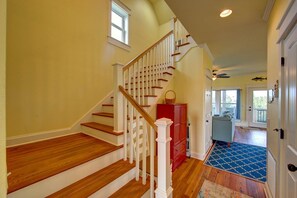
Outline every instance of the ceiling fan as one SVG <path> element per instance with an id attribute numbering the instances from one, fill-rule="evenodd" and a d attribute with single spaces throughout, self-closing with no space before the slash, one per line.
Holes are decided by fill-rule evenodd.
<path id="1" fill-rule="evenodd" d="M 212 70 L 213 74 L 211 75 L 213 75 L 212 79 L 214 80 L 218 78 L 230 78 L 230 76 L 225 73 L 219 73 L 218 75 L 217 71 L 219 70 Z"/>

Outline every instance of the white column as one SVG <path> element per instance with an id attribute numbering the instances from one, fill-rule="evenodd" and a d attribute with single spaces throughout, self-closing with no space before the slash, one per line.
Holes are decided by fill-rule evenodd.
<path id="1" fill-rule="evenodd" d="M 114 68 L 114 97 L 113 102 L 114 108 L 114 132 L 123 132 L 124 126 L 124 116 L 123 99 L 123 95 L 119 90 L 119 85 L 122 85 L 122 87 L 124 83 L 123 74 L 123 64 L 118 63 L 114 63 L 116 64 L 113 64 Z"/>
<path id="2" fill-rule="evenodd" d="M 156 198 L 165 198 L 172 197 L 173 188 L 171 186 L 171 176 L 170 155 L 170 143 L 171 139 L 170 134 L 170 127 L 173 122 L 170 119 L 164 118 L 160 119 L 159 119 L 154 123 L 157 125 L 158 129 L 158 136 L 156 140 L 157 140 L 158 144 L 158 179 L 157 188 L 155 191 Z"/>

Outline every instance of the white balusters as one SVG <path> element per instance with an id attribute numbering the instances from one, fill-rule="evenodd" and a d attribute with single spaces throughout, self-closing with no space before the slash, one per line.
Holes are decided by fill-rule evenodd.
<path id="1" fill-rule="evenodd" d="M 149 128 L 150 136 L 150 174 L 151 172 L 150 179 L 150 197 L 153 198 L 154 196 L 154 168 L 155 170 L 154 164 L 155 148 L 155 132 L 152 127 Z"/>
<path id="2" fill-rule="evenodd" d="M 150 155 L 150 191 L 150 197 L 154 197 L 154 175 L 155 141 L 155 134 L 156 126 L 153 124 L 154 120 L 147 115 L 145 118 L 143 115 L 143 108 L 141 111 L 141 105 L 147 105 L 145 96 L 153 95 L 153 86 L 159 86 L 159 79 L 164 78 L 163 74 L 172 63 L 173 59 L 171 55 L 173 53 L 174 45 L 174 41 L 173 30 L 159 41 L 123 68 L 115 64 L 115 81 L 116 83 L 114 93 L 115 110 L 115 129 L 124 131 L 124 160 L 129 160 L 130 164 L 135 161 L 136 168 L 135 177 L 138 182 L 140 176 L 142 177 L 142 183 L 146 185 L 147 175 L 147 156 Z M 124 100 L 117 88 L 120 84 L 125 87 L 120 89 L 125 96 Z M 142 168 L 140 165 L 140 161 L 142 161 Z M 142 169 L 141 176 L 140 173 L 140 167 Z"/>
<path id="3" fill-rule="evenodd" d="M 147 124 L 145 120 L 143 118 L 143 123 L 144 121 L 142 128 L 143 132 L 142 149 L 142 184 L 145 185 L 146 183 L 146 163 L 147 151 L 146 153 L 147 147 L 147 143 L 146 145 L 147 139 Z"/>

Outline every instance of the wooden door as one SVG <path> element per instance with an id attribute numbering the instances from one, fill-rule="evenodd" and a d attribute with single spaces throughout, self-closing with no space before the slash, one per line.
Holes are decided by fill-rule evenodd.
<path id="1" fill-rule="evenodd" d="M 289 35 L 284 42 L 284 47 L 285 61 L 285 94 L 285 98 L 284 98 L 286 106 L 284 116 L 285 114 L 285 126 L 284 130 L 286 135 L 286 148 L 285 159 L 286 167 L 285 171 L 286 189 L 286 197 L 297 197 L 297 131 L 297 114 L 296 116 L 297 107 L 296 103 L 297 97 L 297 71 L 296 73 L 297 65 L 297 24 L 295 26 Z"/>

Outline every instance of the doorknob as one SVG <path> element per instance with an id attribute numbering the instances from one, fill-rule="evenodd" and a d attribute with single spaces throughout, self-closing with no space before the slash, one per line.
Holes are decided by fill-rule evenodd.
<path id="1" fill-rule="evenodd" d="M 284 131 L 281 127 L 281 129 L 274 128 L 276 129 L 273 129 L 273 131 L 281 133 L 280 134 L 280 139 L 284 139 Z"/>
<path id="2" fill-rule="evenodd" d="M 288 170 L 292 172 L 293 172 L 297 171 L 297 167 L 296 166 L 292 164 L 288 164 Z"/>

